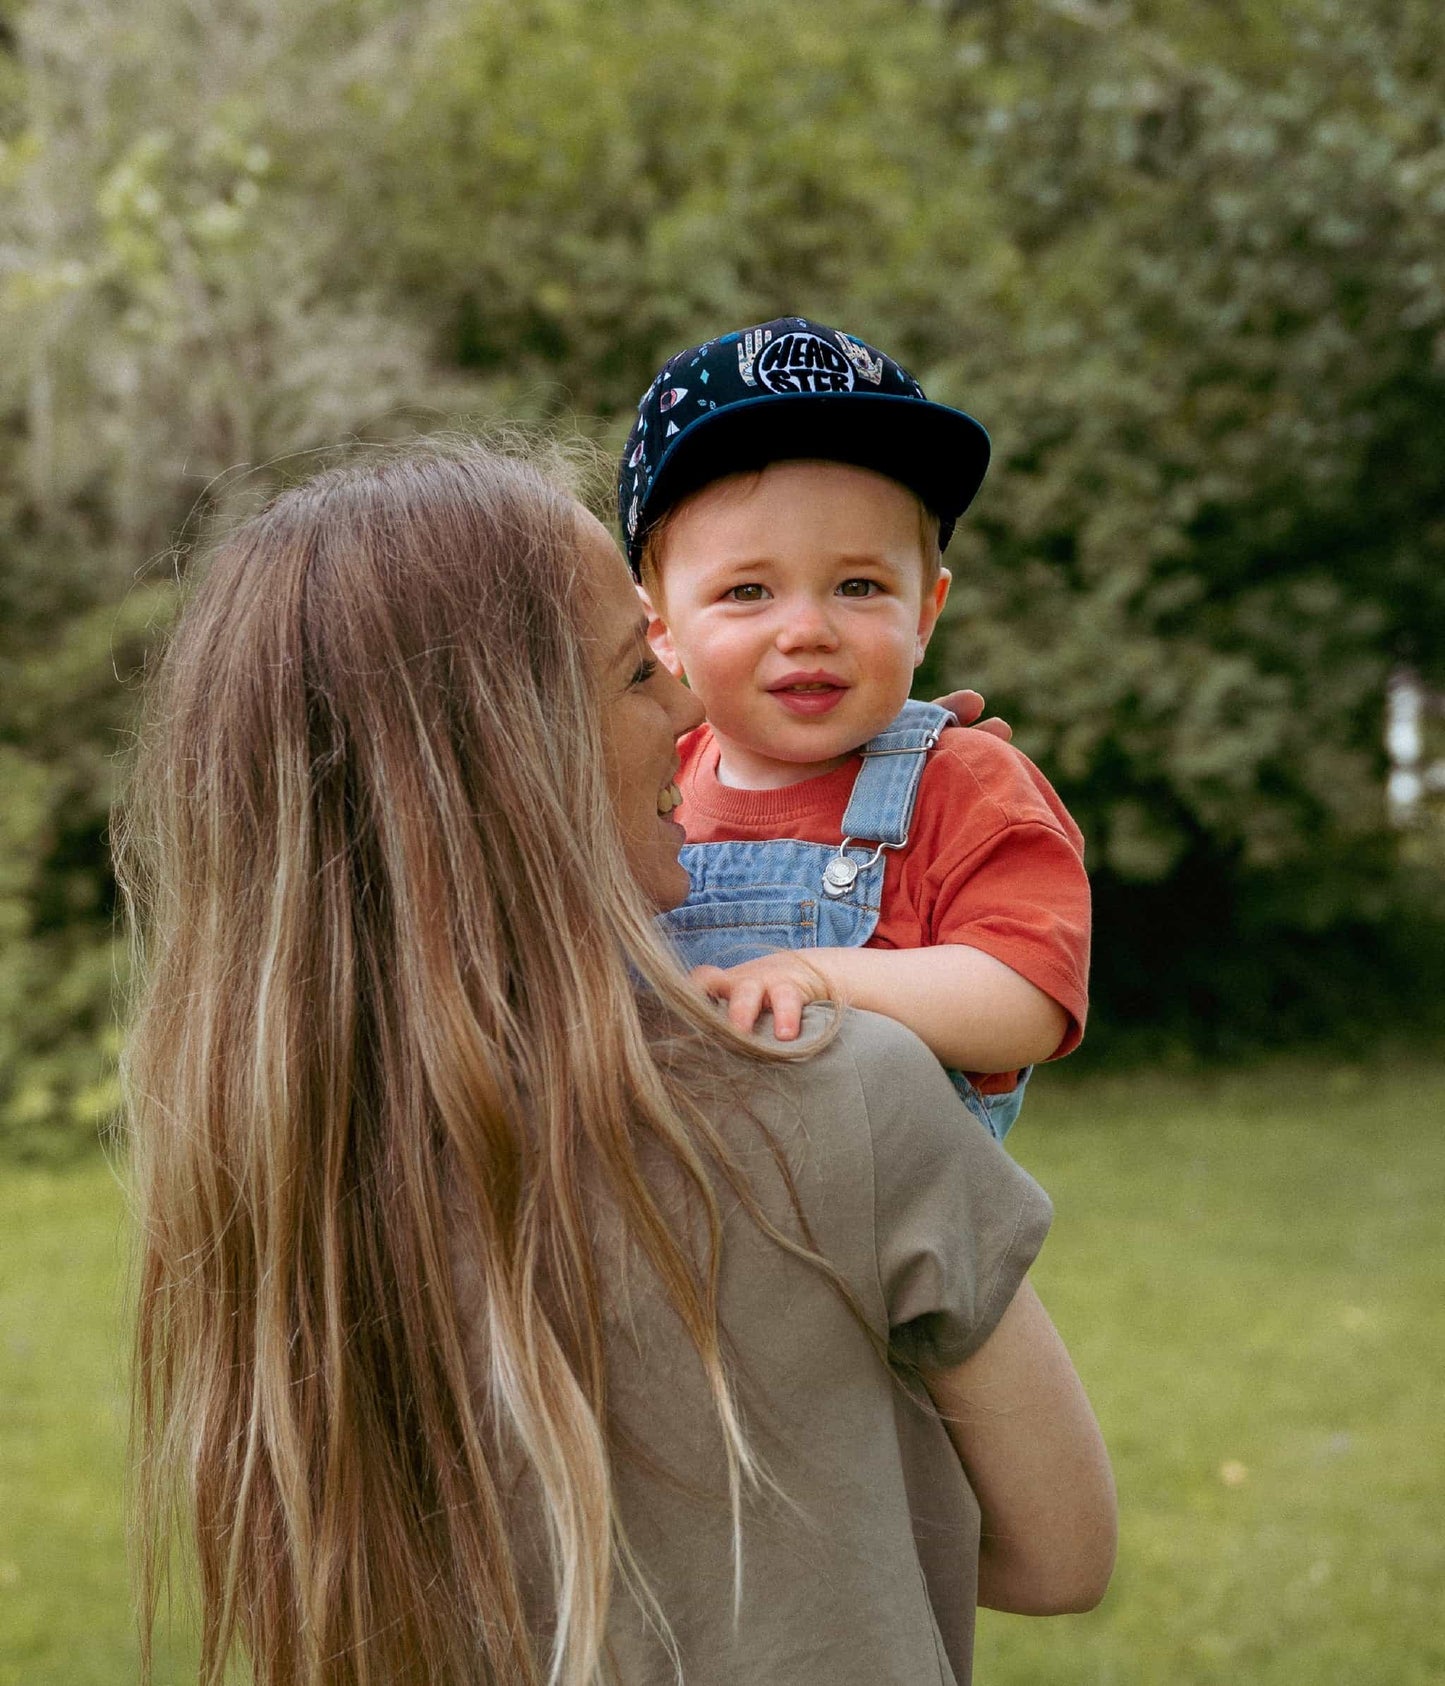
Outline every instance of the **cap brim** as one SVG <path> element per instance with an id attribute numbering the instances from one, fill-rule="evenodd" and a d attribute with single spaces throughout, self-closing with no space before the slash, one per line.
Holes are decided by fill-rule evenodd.
<path id="1" fill-rule="evenodd" d="M 906 485 L 949 527 L 969 506 L 982 483 L 990 457 L 990 440 L 984 428 L 966 413 L 925 400 L 897 395 L 856 391 L 843 393 L 770 394 L 736 402 L 692 422 L 661 457 L 640 516 L 642 531 L 662 512 L 708 482 L 731 473 L 757 469 L 775 461 L 810 457 L 870 468 Z"/>

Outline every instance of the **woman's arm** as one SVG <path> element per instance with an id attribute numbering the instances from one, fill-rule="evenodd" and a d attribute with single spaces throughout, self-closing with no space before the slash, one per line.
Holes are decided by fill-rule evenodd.
<path id="1" fill-rule="evenodd" d="M 1037 1615 L 1083 1612 L 1099 1604 L 1115 1563 L 1117 1507 L 1111 1466 L 1094 1414 L 1068 1353 L 1027 1278 L 984 1345 L 955 1368 L 924 1371 L 923 1380 L 946 1425 L 982 1511 L 978 1603 L 995 1609 Z"/>

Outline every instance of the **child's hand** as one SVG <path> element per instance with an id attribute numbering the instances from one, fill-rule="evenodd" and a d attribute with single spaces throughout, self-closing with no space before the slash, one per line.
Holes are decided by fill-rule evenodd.
<path id="1" fill-rule="evenodd" d="M 779 1040 L 793 1040 L 799 1035 L 803 1007 L 809 1003 L 835 998 L 825 977 L 799 953 L 784 951 L 728 968 L 705 965 L 694 968 L 689 977 L 709 997 L 727 1003 L 729 1021 L 741 1032 L 751 1031 L 764 1007 L 772 1011 L 775 1034 Z"/>

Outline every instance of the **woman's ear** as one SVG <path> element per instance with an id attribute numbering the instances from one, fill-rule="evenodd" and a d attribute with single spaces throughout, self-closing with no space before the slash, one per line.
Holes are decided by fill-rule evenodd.
<path id="1" fill-rule="evenodd" d="M 925 590 L 920 610 L 914 665 L 922 662 L 931 636 L 948 596 L 951 583 L 951 574 L 947 568 L 940 567 L 938 576 L 932 587 Z"/>
<path id="2" fill-rule="evenodd" d="M 646 637 L 655 655 L 675 678 L 682 679 L 684 675 L 683 665 L 673 643 L 672 637 L 664 619 L 660 616 L 645 587 L 639 584 L 636 589 L 648 616 Z"/>

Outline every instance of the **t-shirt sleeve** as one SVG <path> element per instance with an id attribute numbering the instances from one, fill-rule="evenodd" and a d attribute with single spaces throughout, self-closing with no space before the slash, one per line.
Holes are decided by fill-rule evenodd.
<path id="1" fill-rule="evenodd" d="M 969 944 L 995 957 L 1051 997 L 1070 1015 L 1065 1034 L 1053 1057 L 1069 1053 L 1080 1041 L 1086 1016 L 1091 919 L 1089 882 L 1084 868 L 1082 836 L 1040 771 L 1008 745 L 971 743 L 968 762 L 950 782 L 950 800 L 967 814 L 969 823 L 942 827 L 938 853 L 931 866 L 931 943 Z"/>
<path id="2" fill-rule="evenodd" d="M 876 1263 L 893 1357 L 932 1368 L 955 1365 L 981 1346 L 1002 1316 L 1042 1244 L 1052 1216 L 1049 1199 L 1037 1183 L 1013 1161 L 963 1106 L 936 1059 L 908 1029 L 877 1015 L 850 1013 L 851 1038 L 868 1116 L 874 1167 L 874 1232 Z"/>

